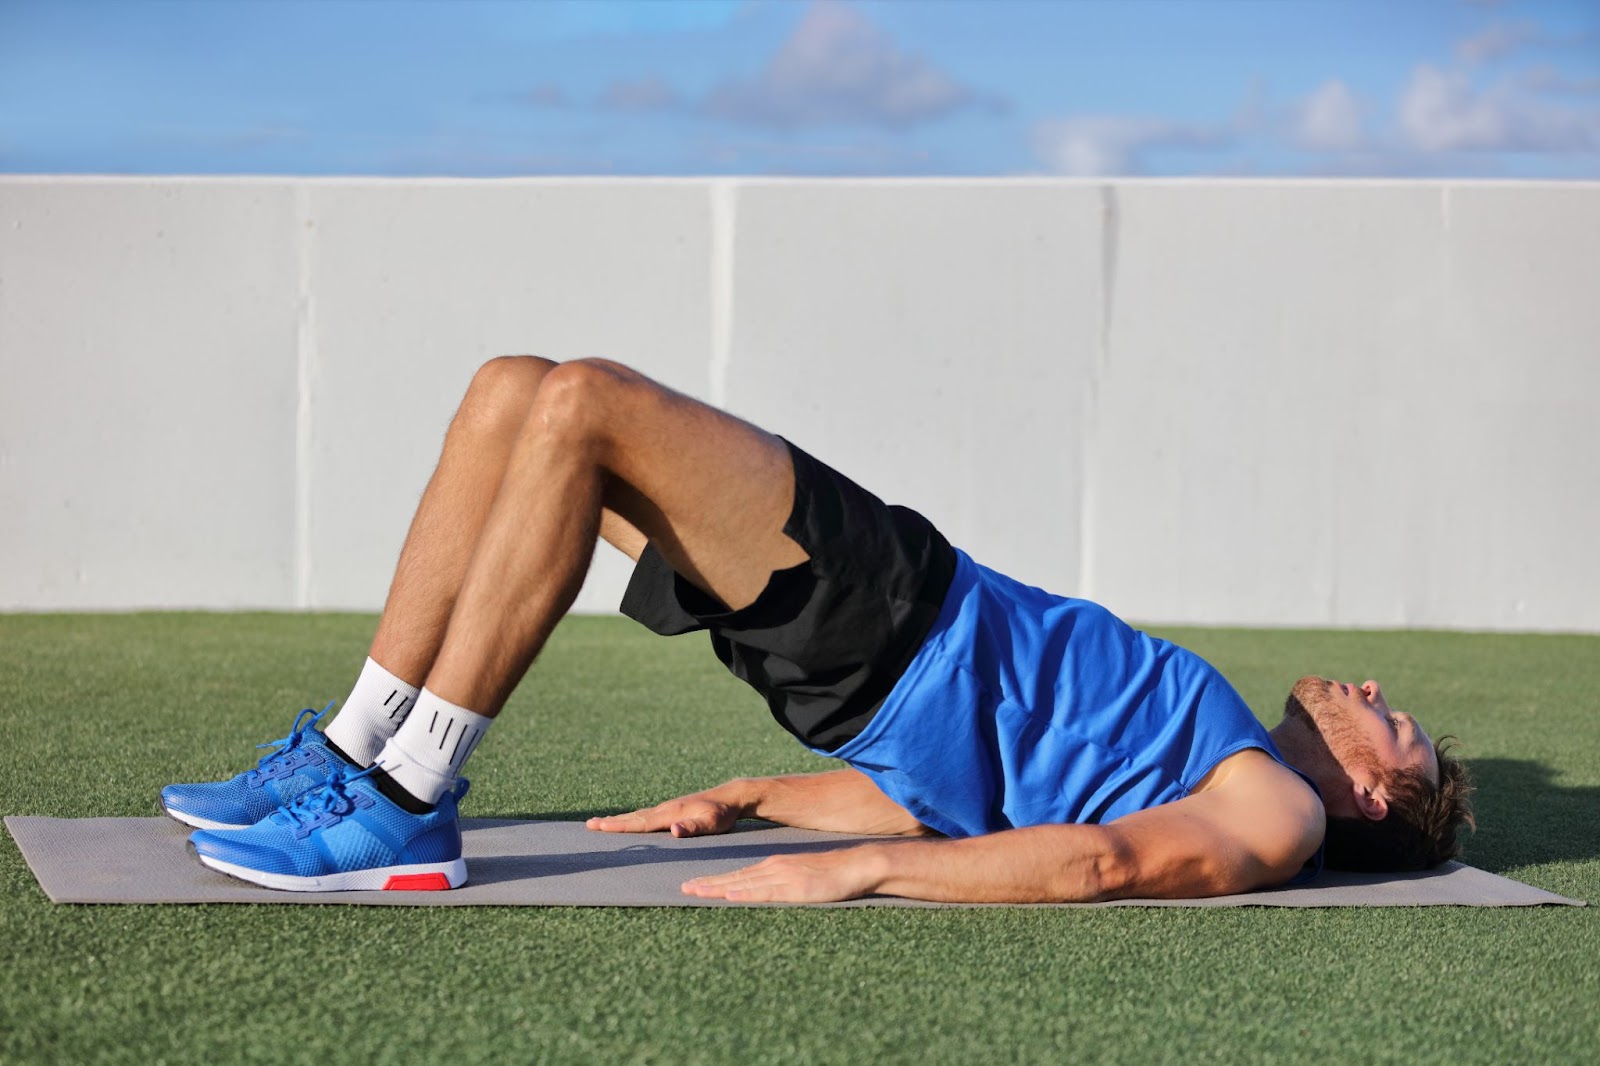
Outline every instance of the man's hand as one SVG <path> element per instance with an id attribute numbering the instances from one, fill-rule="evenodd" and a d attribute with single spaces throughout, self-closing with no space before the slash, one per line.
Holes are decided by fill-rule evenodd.
<path id="1" fill-rule="evenodd" d="M 744 814 L 743 806 L 720 794 L 721 788 L 669 800 L 653 807 L 613 816 L 591 818 L 585 823 L 588 829 L 606 832 L 644 833 L 667 830 L 675 837 L 685 837 L 728 833 Z"/>
<path id="2" fill-rule="evenodd" d="M 588 820 L 589 829 L 611 832 L 647 832 L 667 830 L 680 837 L 728 832 L 740 818 L 758 818 L 793 827 L 870 836 L 926 835 L 932 832 L 878 789 L 867 776 L 852 768 L 823 773 L 735 779 L 707 790 L 627 814 Z"/>
<path id="3" fill-rule="evenodd" d="M 884 849 L 869 844 L 835 851 L 770 857 L 751 866 L 726 874 L 701 877 L 684 883 L 682 890 L 685 894 L 702 898 L 718 898 L 741 902 L 825 903 L 852 899 L 875 892 L 882 879 Z"/>

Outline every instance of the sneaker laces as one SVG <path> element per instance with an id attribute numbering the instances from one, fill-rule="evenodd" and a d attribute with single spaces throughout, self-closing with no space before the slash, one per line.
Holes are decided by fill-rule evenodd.
<path id="1" fill-rule="evenodd" d="M 281 824 L 292 827 L 298 836 L 303 836 L 313 828 L 335 822 L 354 811 L 358 804 L 345 789 L 348 784 L 370 776 L 379 768 L 375 765 L 353 773 L 345 765 L 336 763 L 332 766 L 328 780 L 277 809 L 271 817 Z"/>
<path id="2" fill-rule="evenodd" d="M 280 761 L 301 745 L 304 733 L 315 726 L 334 706 L 336 701 L 330 701 L 320 713 L 311 708 L 304 708 L 298 714 L 288 736 L 256 745 L 257 748 L 273 748 L 276 749 L 260 759 L 256 768 L 248 771 L 246 775 L 248 783 L 254 785 Z M 307 715 L 312 716 L 309 722 L 305 721 Z"/>

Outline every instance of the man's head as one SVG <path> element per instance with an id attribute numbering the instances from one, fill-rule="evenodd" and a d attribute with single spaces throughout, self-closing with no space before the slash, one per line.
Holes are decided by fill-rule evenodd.
<path id="1" fill-rule="evenodd" d="M 1317 781 L 1327 813 L 1326 863 L 1331 867 L 1349 869 L 1400 870 L 1429 868 L 1460 853 L 1456 833 L 1462 824 L 1473 824 L 1467 800 L 1471 787 L 1464 763 L 1447 755 L 1450 737 L 1435 744 L 1411 715 L 1393 711 L 1376 681 L 1354 685 L 1307 676 L 1296 683 L 1286 701 L 1284 719 L 1272 734 L 1286 758 Z"/>

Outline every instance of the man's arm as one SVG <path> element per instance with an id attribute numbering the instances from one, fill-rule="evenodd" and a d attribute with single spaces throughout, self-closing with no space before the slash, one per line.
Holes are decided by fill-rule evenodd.
<path id="1" fill-rule="evenodd" d="M 759 818 L 798 828 L 864 835 L 924 835 L 932 832 L 881 792 L 867 776 L 852 768 L 822 773 L 761 778 L 740 778 L 698 793 L 625 814 L 588 820 L 588 828 L 609 832 L 648 832 L 666 830 L 679 837 L 728 832 L 740 818 Z"/>
<path id="2" fill-rule="evenodd" d="M 777 856 L 734 873 L 698 879 L 684 885 L 689 894 L 747 901 L 822 902 L 878 893 L 949 902 L 1086 902 L 1122 898 L 1193 898 L 1242 892 L 1283 882 L 1296 873 L 1322 840 L 1323 810 L 1314 793 L 1288 770 L 1276 766 L 1261 772 L 1237 774 L 1216 788 L 1103 825 L 1056 825 L 1029 827 L 960 840 L 875 843 L 835 852 Z"/>

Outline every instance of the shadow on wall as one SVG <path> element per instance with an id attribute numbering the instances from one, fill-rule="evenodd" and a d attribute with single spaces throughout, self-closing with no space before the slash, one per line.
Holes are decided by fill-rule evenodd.
<path id="1" fill-rule="evenodd" d="M 1510 759 L 1469 759 L 1477 790 L 1473 798 L 1479 829 L 1465 838 L 1463 861 L 1497 874 L 1518 867 L 1561 861 L 1581 861 L 1600 858 L 1600 786 L 1564 787 L 1554 783 L 1553 769 L 1539 762 Z"/>

